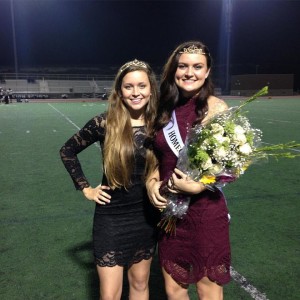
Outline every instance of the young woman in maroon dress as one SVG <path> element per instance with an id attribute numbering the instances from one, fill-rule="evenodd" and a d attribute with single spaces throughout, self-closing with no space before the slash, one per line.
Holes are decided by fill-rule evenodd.
<path id="1" fill-rule="evenodd" d="M 164 134 L 163 129 L 169 122 L 173 111 L 175 111 L 179 133 L 184 142 L 189 127 L 199 123 L 203 124 L 211 117 L 217 113 L 226 110 L 228 107 L 224 101 L 213 96 L 213 89 L 210 77 L 211 59 L 208 48 L 202 43 L 197 41 L 191 41 L 179 45 L 171 55 L 166 63 L 162 77 L 160 92 L 160 100 L 154 135 L 154 148 L 158 161 L 158 167 L 154 168 L 147 181 L 147 187 L 149 198 L 153 205 L 160 209 L 166 208 L 166 199 L 158 192 L 163 181 L 169 178 L 168 187 L 171 192 L 185 194 L 191 196 L 189 208 L 183 219 L 178 219 L 176 225 L 176 234 L 167 234 L 162 228 L 159 239 L 159 258 L 165 280 L 166 292 L 169 300 L 184 300 L 189 299 L 187 288 L 189 284 L 196 284 L 199 299 L 205 300 L 209 299 L 218 300 L 223 299 L 223 290 L 222 286 L 230 281 L 230 254 L 228 210 L 223 193 L 219 190 L 214 192 L 207 189 L 202 183 L 196 182 L 189 178 L 182 172 L 176 168 L 177 157 L 169 146 L 168 139 Z"/>

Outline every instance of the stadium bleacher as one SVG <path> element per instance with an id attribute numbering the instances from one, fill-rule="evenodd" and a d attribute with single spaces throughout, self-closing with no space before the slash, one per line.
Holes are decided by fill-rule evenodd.
<path id="1" fill-rule="evenodd" d="M 1 88 L 5 90 L 11 89 L 13 92 L 13 98 L 74 98 L 80 98 L 91 97 L 100 98 L 104 99 L 110 91 L 114 80 L 91 80 L 59 79 L 43 79 L 7 79 L 1 82 Z"/>

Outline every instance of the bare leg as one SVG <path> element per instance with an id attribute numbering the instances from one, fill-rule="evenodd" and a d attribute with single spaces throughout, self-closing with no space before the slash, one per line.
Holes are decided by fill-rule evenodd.
<path id="1" fill-rule="evenodd" d="M 99 278 L 100 286 L 100 300 L 118 300 L 121 298 L 123 281 L 123 267 L 118 266 L 110 267 L 103 267 L 97 266 L 97 270 Z"/>
<path id="2" fill-rule="evenodd" d="M 148 260 L 143 260 L 140 262 L 131 266 L 128 271 L 129 291 L 129 300 L 148 300 L 149 298 L 149 285 L 148 285 L 150 274 L 150 267 L 152 260 L 152 258 Z"/>
<path id="3" fill-rule="evenodd" d="M 196 285 L 197 287 L 197 291 L 199 299 L 204 300 L 223 300 L 223 287 L 219 285 L 214 282 L 210 281 L 207 277 L 203 277 Z"/>
<path id="4" fill-rule="evenodd" d="M 189 300 L 188 291 L 188 285 L 181 285 L 176 282 L 163 268 L 162 270 L 165 281 L 165 289 L 167 294 L 168 300 Z"/>

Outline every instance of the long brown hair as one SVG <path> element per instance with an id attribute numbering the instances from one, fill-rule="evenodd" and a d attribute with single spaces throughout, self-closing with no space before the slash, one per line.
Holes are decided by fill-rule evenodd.
<path id="1" fill-rule="evenodd" d="M 122 100 L 122 93 L 121 91 L 122 81 L 126 74 L 135 71 L 142 71 L 146 73 L 149 79 L 151 90 L 151 96 L 146 108 L 144 117 L 146 134 L 148 136 L 153 127 L 157 109 L 158 89 L 155 75 L 150 66 L 146 62 L 136 60 L 127 63 L 122 66 L 117 73 L 111 93 L 108 99 L 109 103 L 106 122 L 106 132 L 104 144 L 103 160 L 104 162 L 104 169 L 109 185 L 113 188 L 119 188 L 123 186 L 127 189 L 131 184 L 130 179 L 133 171 L 134 163 L 134 148 L 133 131 L 129 112 Z M 154 159 L 152 154 L 147 152 L 147 157 L 146 159 L 151 161 Z"/>
<path id="2" fill-rule="evenodd" d="M 206 45 L 199 41 L 189 41 L 181 44 L 172 52 L 167 61 L 164 67 L 161 79 L 160 92 L 159 104 L 158 113 L 155 126 L 155 131 L 156 131 L 165 126 L 169 122 L 172 112 L 176 106 L 179 100 L 180 92 L 174 80 L 176 71 L 178 66 L 179 58 L 183 52 L 184 48 L 188 48 L 194 45 L 195 46 L 203 51 L 207 61 L 207 66 L 210 70 L 212 63 L 212 59 L 209 50 Z M 208 109 L 207 100 L 209 96 L 213 95 L 213 85 L 209 74 L 204 83 L 197 97 L 196 102 L 196 106 L 195 110 L 198 117 L 195 123 L 200 123 L 205 116 L 205 114 Z"/>

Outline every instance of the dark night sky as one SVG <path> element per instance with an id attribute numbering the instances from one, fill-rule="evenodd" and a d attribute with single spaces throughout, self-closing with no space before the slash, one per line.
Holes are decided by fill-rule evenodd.
<path id="1" fill-rule="evenodd" d="M 222 0 L 142 1 L 50 0 L 13 0 L 18 65 L 20 72 L 23 67 L 40 66 L 90 66 L 103 65 L 118 66 L 128 60 L 135 58 L 145 60 L 156 67 L 162 65 L 173 48 L 181 42 L 192 39 L 200 39 L 208 45 L 213 56 L 216 68 L 225 64 L 225 48 L 224 40 L 225 25 L 222 13 Z M 296 73 L 296 79 L 300 77 L 300 0 L 233 0 L 233 6 L 231 28 L 231 74 L 257 73 Z M 11 0 L 0 0 L 0 67 L 14 66 L 13 35 L 10 6 Z"/>

